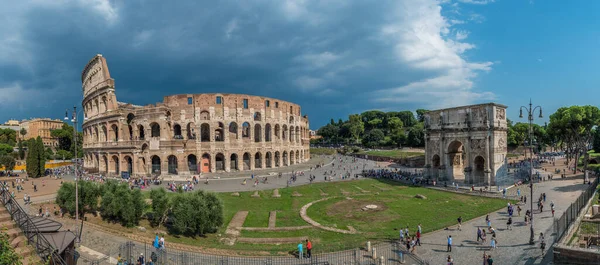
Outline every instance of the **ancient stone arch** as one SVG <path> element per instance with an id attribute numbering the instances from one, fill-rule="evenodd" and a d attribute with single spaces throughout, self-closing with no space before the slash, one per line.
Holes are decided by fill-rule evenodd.
<path id="1" fill-rule="evenodd" d="M 468 184 L 496 185 L 497 179 L 506 177 L 506 151 L 507 126 L 505 114 L 506 106 L 494 103 L 465 106 L 431 111 L 424 115 L 426 160 L 427 173 L 430 178 L 441 180 L 448 180 Z"/>

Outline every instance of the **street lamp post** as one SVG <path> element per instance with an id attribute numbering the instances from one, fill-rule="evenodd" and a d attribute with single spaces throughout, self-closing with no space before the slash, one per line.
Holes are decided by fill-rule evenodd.
<path id="1" fill-rule="evenodd" d="M 78 196 L 78 184 L 79 178 L 78 176 L 79 160 L 77 156 L 77 140 L 78 136 L 77 119 L 78 114 L 76 106 L 74 106 L 73 109 L 71 121 L 73 123 L 74 129 L 73 143 L 74 145 L 75 168 L 75 195 L 76 203 L 75 201 L 76 211 L 76 225 L 77 229 L 76 233 L 78 241 L 80 237 L 79 232 L 80 232 L 78 228 L 79 226 L 79 220 L 78 201 L 79 197 Z M 64 119 L 67 121 L 69 120 L 68 114 L 68 110 L 66 110 Z"/>
<path id="2" fill-rule="evenodd" d="M 533 215 L 533 199 L 534 201 L 533 192 L 533 137 L 532 133 L 533 121 L 533 114 L 535 110 L 539 108 L 539 118 L 542 118 L 542 110 L 541 106 L 533 107 L 530 99 L 529 107 L 521 106 L 519 118 L 523 118 L 523 109 L 527 110 L 528 115 L 529 127 L 529 137 L 530 159 L 530 205 L 531 209 L 530 224 L 530 239 L 529 244 L 532 245 L 534 244 L 534 238 Z"/>

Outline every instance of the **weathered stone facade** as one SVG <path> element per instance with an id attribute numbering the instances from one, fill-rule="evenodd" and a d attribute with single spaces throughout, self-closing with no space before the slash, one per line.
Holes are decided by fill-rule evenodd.
<path id="1" fill-rule="evenodd" d="M 493 103 L 458 107 L 431 111 L 425 114 L 425 130 L 426 166 L 431 169 L 429 174 L 439 179 L 446 179 L 469 184 L 476 184 L 495 185 L 496 176 L 506 173 L 507 135 L 506 106 Z"/>
<path id="2" fill-rule="evenodd" d="M 152 174 L 186 175 L 202 172 L 211 172 L 245 170 L 280 167 L 303 162 L 309 159 L 309 122 L 307 116 L 301 116 L 301 109 L 299 105 L 271 98 L 238 94 L 186 94 L 166 96 L 163 102 L 155 105 L 139 106 L 118 102 L 115 93 L 114 81 L 110 76 L 105 58 L 98 54 L 86 66 L 82 74 L 84 116 L 83 130 L 84 138 L 84 167 L 89 170 L 117 174 L 128 171 L 131 175 L 146 176 Z"/>

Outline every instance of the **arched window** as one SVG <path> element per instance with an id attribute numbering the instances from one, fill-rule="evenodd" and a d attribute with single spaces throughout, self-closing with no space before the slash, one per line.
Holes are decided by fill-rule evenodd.
<path id="1" fill-rule="evenodd" d="M 201 141 L 204 142 L 210 142 L 210 125 L 207 123 L 203 123 L 201 126 Z"/>
<path id="2" fill-rule="evenodd" d="M 238 139 L 238 128 L 237 123 L 233 122 L 232 121 L 229 125 L 229 135 L 230 139 Z"/>
<path id="3" fill-rule="evenodd" d="M 270 124 L 266 124 L 265 129 L 265 141 L 267 142 L 271 142 L 272 138 L 271 133 L 271 126 Z"/>
<path id="4" fill-rule="evenodd" d="M 220 142 L 224 141 L 224 124 L 221 122 L 219 122 L 218 125 L 217 129 L 216 127 L 214 134 L 215 132 L 214 138 L 215 136 L 215 141 Z"/>
<path id="5" fill-rule="evenodd" d="M 259 112 L 255 112 L 254 115 L 254 121 L 261 121 L 261 113 Z"/>
<path id="6" fill-rule="evenodd" d="M 260 124 L 255 124 L 254 131 L 254 138 L 255 142 L 261 142 L 262 134 L 262 129 Z"/>
<path id="7" fill-rule="evenodd" d="M 242 128 L 242 138 L 249 138 L 250 136 L 250 124 L 248 122 L 244 122 Z"/>
<path id="8" fill-rule="evenodd" d="M 175 139 L 183 139 L 183 137 L 181 131 L 181 126 L 179 124 L 175 124 L 173 128 L 174 136 Z"/>
<path id="9" fill-rule="evenodd" d="M 145 138 L 145 130 L 144 126 L 140 125 L 139 126 L 138 128 L 139 140 L 144 140 Z"/>
<path id="10" fill-rule="evenodd" d="M 151 160 L 152 166 L 152 173 L 159 174 L 161 173 L 161 161 L 160 157 L 156 156 L 152 156 Z"/>
<path id="11" fill-rule="evenodd" d="M 194 130 L 194 124 L 192 123 L 188 123 L 187 126 L 187 135 L 188 139 L 196 139 L 196 134 Z"/>
<path id="12" fill-rule="evenodd" d="M 153 123 L 149 126 L 151 126 L 151 137 L 160 137 L 160 125 L 156 123 Z"/>

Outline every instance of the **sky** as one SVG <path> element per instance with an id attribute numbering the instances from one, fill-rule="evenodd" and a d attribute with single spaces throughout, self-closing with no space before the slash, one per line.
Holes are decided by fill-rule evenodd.
<path id="1" fill-rule="evenodd" d="M 596 73 L 600 59 L 600 22 L 597 18 L 600 1 L 518 0 L 322 0 L 171 1 L 153 0 L 0 0 L 0 121 L 38 117 L 63 118 L 65 109 L 81 105 L 81 72 L 86 63 L 98 53 L 106 57 L 119 101 L 141 105 L 160 103 L 165 95 L 192 93 L 240 93 L 271 97 L 300 104 L 303 113 L 309 116 L 311 129 L 317 129 L 332 119 L 347 119 L 348 115 L 376 109 L 387 111 L 434 109 L 489 102 L 508 105 L 507 117 L 518 122 L 519 107 L 528 104 L 530 98 L 544 109 L 544 118 L 535 122 L 543 123 L 560 106 L 596 104 L 594 98 L 600 96 L 600 76 Z"/>

